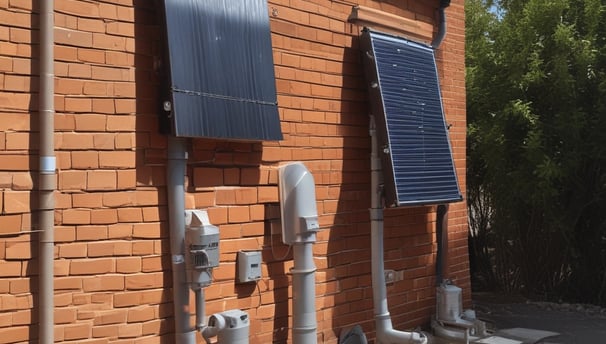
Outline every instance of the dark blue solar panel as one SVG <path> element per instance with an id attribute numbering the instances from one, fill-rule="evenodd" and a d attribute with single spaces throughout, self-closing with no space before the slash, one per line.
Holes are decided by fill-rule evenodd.
<path id="1" fill-rule="evenodd" d="M 265 0 L 163 0 L 169 56 L 174 135 L 188 137 L 205 137 L 223 139 L 265 140 L 281 140 L 282 136 L 277 107 L 275 79 L 267 4 Z"/>
<path id="2" fill-rule="evenodd" d="M 426 204 L 437 204 L 462 200 L 457 181 L 447 129 L 444 118 L 439 84 L 433 50 L 429 47 L 394 36 L 365 30 L 360 38 L 365 55 L 366 74 L 371 86 L 369 89 L 372 113 L 375 117 L 377 132 L 383 153 L 382 162 L 385 178 L 385 194 L 389 205 L 396 206 Z"/>

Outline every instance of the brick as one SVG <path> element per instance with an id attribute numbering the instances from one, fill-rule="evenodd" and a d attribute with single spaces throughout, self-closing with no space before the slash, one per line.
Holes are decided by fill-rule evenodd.
<path id="1" fill-rule="evenodd" d="M 91 112 L 92 108 L 92 104 L 91 99 L 85 98 L 74 98 L 68 97 L 70 98 L 65 98 L 64 104 L 65 108 L 65 111 L 69 112 L 78 113 Z"/>
<path id="2" fill-rule="evenodd" d="M 121 190 L 130 189 L 135 189 L 137 185 L 137 171 L 133 169 L 134 170 L 118 170 L 117 173 L 117 188 Z"/>
<path id="3" fill-rule="evenodd" d="M 92 322 L 95 326 L 115 324 L 119 324 L 126 323 L 128 314 L 127 310 L 112 310 L 106 311 L 96 312 Z"/>
<path id="4" fill-rule="evenodd" d="M 128 274 L 133 273 L 142 272 L 142 257 L 123 257 L 125 258 L 120 258 L 116 260 L 116 273 L 124 273 Z M 143 258 L 143 262 L 150 258 Z"/>
<path id="5" fill-rule="evenodd" d="M 63 330 L 65 340 L 73 340 L 89 338 L 91 333 L 91 324 L 84 323 L 82 324 L 77 324 L 65 325 Z"/>
<path id="6" fill-rule="evenodd" d="M 59 27 L 55 27 L 54 34 L 55 40 L 55 44 L 64 44 L 69 46 L 86 47 L 93 47 L 93 36 L 90 32 L 86 32 L 68 29 Z"/>
<path id="7" fill-rule="evenodd" d="M 83 280 L 83 290 L 86 292 L 109 291 L 117 291 L 124 290 L 125 286 L 124 276 L 118 275 L 106 275 L 102 276 L 96 276 L 85 278 Z"/>
<path id="8" fill-rule="evenodd" d="M 1 335 L 0 338 L 0 343 L 11 343 L 28 342 L 30 338 L 29 334 L 30 332 L 29 326 L 15 326 L 4 329 L 0 330 Z"/>
<path id="9" fill-rule="evenodd" d="M 118 149 L 132 149 L 136 147 L 136 137 L 134 133 L 117 133 L 115 137 L 115 148 Z"/>
<path id="10" fill-rule="evenodd" d="M 143 220 L 143 214 L 141 209 L 139 208 L 121 208 L 117 210 L 118 220 L 120 222 L 142 222 Z"/>
<path id="11" fill-rule="evenodd" d="M 101 168 L 134 168 L 136 164 L 135 163 L 135 151 L 104 151 L 99 153 L 99 162 Z"/>
<path id="12" fill-rule="evenodd" d="M 98 63 L 102 64 L 106 62 L 105 52 L 94 49 L 78 48 L 76 54 L 76 59 L 82 62 Z M 112 63 L 108 61 L 108 63 Z"/>
<path id="13" fill-rule="evenodd" d="M 29 212 L 32 206 L 30 197 L 31 193 L 28 191 L 4 191 L 4 214 L 24 213 Z"/>
<path id="14" fill-rule="evenodd" d="M 4 234 L 9 233 L 17 233 L 21 231 L 22 221 L 22 215 L 0 215 L 0 233 Z"/>
<path id="15" fill-rule="evenodd" d="M 21 262 L 17 261 L 0 261 L 0 277 L 17 277 L 21 276 Z"/>
<path id="16" fill-rule="evenodd" d="M 87 248 L 86 244 L 82 243 L 72 243 L 68 244 L 63 244 L 59 245 L 59 258 L 83 258 L 87 256 Z"/>
<path id="17" fill-rule="evenodd" d="M 12 182 L 12 189 L 15 190 L 32 190 L 33 188 L 33 182 L 32 177 L 30 172 L 26 172 L 22 173 L 13 173 Z"/>
<path id="18" fill-rule="evenodd" d="M 91 212 L 91 224 L 114 224 L 118 222 L 117 211 L 116 209 L 92 209 Z"/>
<path id="19" fill-rule="evenodd" d="M 120 326 L 118 332 L 118 337 L 121 338 L 133 338 L 141 336 L 143 332 L 142 331 L 143 328 L 141 323 L 135 323 L 131 324 L 128 324 Z"/>
<path id="20" fill-rule="evenodd" d="M 70 197 L 72 197 L 72 201 L 73 207 L 78 208 L 100 208 L 103 204 L 102 200 L 103 200 L 102 195 L 98 193 L 81 193 L 79 194 L 74 194 Z M 85 175 L 84 173 L 81 174 Z"/>
<path id="21" fill-rule="evenodd" d="M 97 226 L 78 226 L 75 231 L 76 235 L 76 240 L 80 241 L 103 240 L 108 238 L 108 226 Z"/>
<path id="22" fill-rule="evenodd" d="M 94 259 L 72 260 L 70 266 L 70 275 L 95 275 L 109 273 L 114 272 L 115 268 L 114 259 L 110 258 L 97 258 L 99 259 Z"/>
<path id="23" fill-rule="evenodd" d="M 164 269 L 163 261 L 161 256 L 154 256 L 150 257 L 142 257 L 140 269 L 143 272 L 156 272 L 163 271 Z"/>
<path id="24" fill-rule="evenodd" d="M 162 233 L 161 227 L 160 223 L 139 223 L 134 225 L 133 230 L 133 238 L 160 238 Z"/>
<path id="25" fill-rule="evenodd" d="M 56 291 L 67 290 L 81 290 L 82 288 L 82 279 L 79 277 L 55 277 L 54 280 L 54 288 Z"/>
<path id="26" fill-rule="evenodd" d="M 78 190 L 82 190 L 86 189 L 86 172 L 82 171 L 59 171 L 58 176 L 58 185 L 59 189 L 65 191 Z"/>
<path id="27" fill-rule="evenodd" d="M 250 221 L 250 216 L 249 207 L 245 206 L 233 206 L 235 207 L 230 207 L 228 210 L 228 219 L 229 223 L 237 223 L 246 222 Z"/>
<path id="28" fill-rule="evenodd" d="M 95 148 L 93 144 L 93 138 L 90 134 L 78 133 L 62 133 L 59 135 L 55 135 L 56 141 L 56 149 L 75 150 L 79 150 L 90 149 Z"/>
<path id="29" fill-rule="evenodd" d="M 114 256 L 127 256 L 131 254 L 132 250 L 132 244 L 128 241 L 106 241 L 104 242 L 93 242 L 88 244 L 88 256 L 91 257 Z"/>
<path id="30" fill-rule="evenodd" d="M 20 294 L 29 293 L 33 291 L 34 290 L 31 290 L 30 286 L 35 284 L 38 280 L 32 280 L 29 278 L 20 278 L 22 279 L 12 280 L 10 283 L 10 293 L 15 295 Z"/>
<path id="31" fill-rule="evenodd" d="M 34 243 L 28 242 L 23 242 L 7 241 L 5 244 L 5 259 L 10 260 L 19 259 L 17 260 L 32 259 L 32 252 Z"/>
<path id="32" fill-rule="evenodd" d="M 87 171 L 87 190 L 95 191 L 108 190 L 115 190 L 117 185 L 117 175 L 115 171 L 94 170 L 96 171 Z"/>
<path id="33" fill-rule="evenodd" d="M 107 117 L 106 115 L 92 114 L 80 114 L 75 117 L 75 127 L 77 131 L 94 132 L 101 132 L 105 131 L 106 127 L 106 121 Z"/>
<path id="34" fill-rule="evenodd" d="M 5 155 L 0 155 L 0 166 L 2 166 L 4 171 L 26 171 L 31 170 L 29 159 L 29 157 L 25 155 L 19 155 L 7 154 Z M 0 98 L 0 104 L 1 100 Z"/>
<path id="35" fill-rule="evenodd" d="M 132 132 L 136 130 L 136 116 L 130 116 L 118 115 L 116 116 L 108 116 L 107 130 L 111 131 L 120 132 Z"/>
<path id="36" fill-rule="evenodd" d="M 55 308 L 54 311 L 54 318 L 55 324 L 68 324 L 73 323 L 76 321 L 77 317 L 77 312 L 75 308 Z"/>
<path id="37" fill-rule="evenodd" d="M 98 152 L 92 151 L 72 151 L 71 154 L 71 167 L 75 169 L 95 169 L 99 167 L 99 163 Z"/>
<path id="38" fill-rule="evenodd" d="M 74 209 L 67 209 L 62 211 L 62 223 L 65 225 L 75 224 L 79 225 L 90 224 L 90 210 Z"/>

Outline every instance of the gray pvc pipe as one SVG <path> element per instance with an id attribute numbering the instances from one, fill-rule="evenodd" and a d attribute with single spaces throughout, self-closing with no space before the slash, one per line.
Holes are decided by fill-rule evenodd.
<path id="1" fill-rule="evenodd" d="M 205 293 L 203 287 L 198 289 L 194 290 L 196 310 L 196 316 L 195 314 L 196 322 L 196 329 L 201 332 L 205 325 L 204 319 L 205 315 Z"/>
<path id="2" fill-rule="evenodd" d="M 312 242 L 306 242 L 302 243 L 293 243 L 293 257 L 294 265 L 291 271 L 293 278 L 293 344 L 308 344 L 317 343 L 317 332 L 316 311 L 315 304 L 316 300 L 315 291 L 315 275 L 316 268 L 313 259 Z"/>
<path id="3" fill-rule="evenodd" d="M 370 211 L 371 229 L 371 271 L 373 294 L 373 300 L 376 330 L 377 344 L 427 344 L 427 338 L 416 332 L 406 332 L 393 329 L 391 318 L 388 308 L 386 286 L 384 271 L 383 218 L 382 189 L 381 191 L 382 179 L 382 172 L 380 158 L 378 152 L 378 146 L 374 119 L 371 115 L 369 135 L 371 136 L 371 207 Z"/>
<path id="4" fill-rule="evenodd" d="M 54 342 L 54 284 L 53 280 L 54 274 L 54 214 L 55 208 L 54 191 L 56 187 L 56 171 L 54 140 L 54 50 L 54 1 L 50 0 L 40 1 L 39 30 L 40 37 L 39 78 L 39 174 L 38 186 L 39 201 L 38 208 L 40 233 L 39 234 L 39 325 L 39 343 L 50 344 Z"/>
<path id="5" fill-rule="evenodd" d="M 184 183 L 186 171 L 187 153 L 185 139 L 168 136 L 167 188 L 169 219 L 170 242 L 172 265 L 173 289 L 173 298 L 175 325 L 175 344 L 194 344 L 196 331 L 190 327 L 189 296 L 189 286 L 185 277 L 184 241 L 185 233 L 185 192 Z"/>

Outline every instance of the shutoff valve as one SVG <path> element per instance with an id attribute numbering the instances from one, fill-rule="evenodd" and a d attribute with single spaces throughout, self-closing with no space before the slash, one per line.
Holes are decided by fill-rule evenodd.
<path id="1" fill-rule="evenodd" d="M 210 285 L 212 278 L 212 268 L 219 266 L 219 230 L 217 226 L 210 224 L 206 211 L 200 210 L 186 210 L 185 253 L 186 277 L 192 289 L 198 289 Z"/>

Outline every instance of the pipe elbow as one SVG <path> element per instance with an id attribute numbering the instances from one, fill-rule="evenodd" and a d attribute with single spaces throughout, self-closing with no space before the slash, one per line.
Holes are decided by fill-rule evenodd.
<path id="1" fill-rule="evenodd" d="M 431 43 L 432 48 L 437 49 L 441 44 L 446 35 L 446 20 L 445 7 L 441 7 L 438 11 L 439 21 L 438 27 L 438 31 Z"/>

